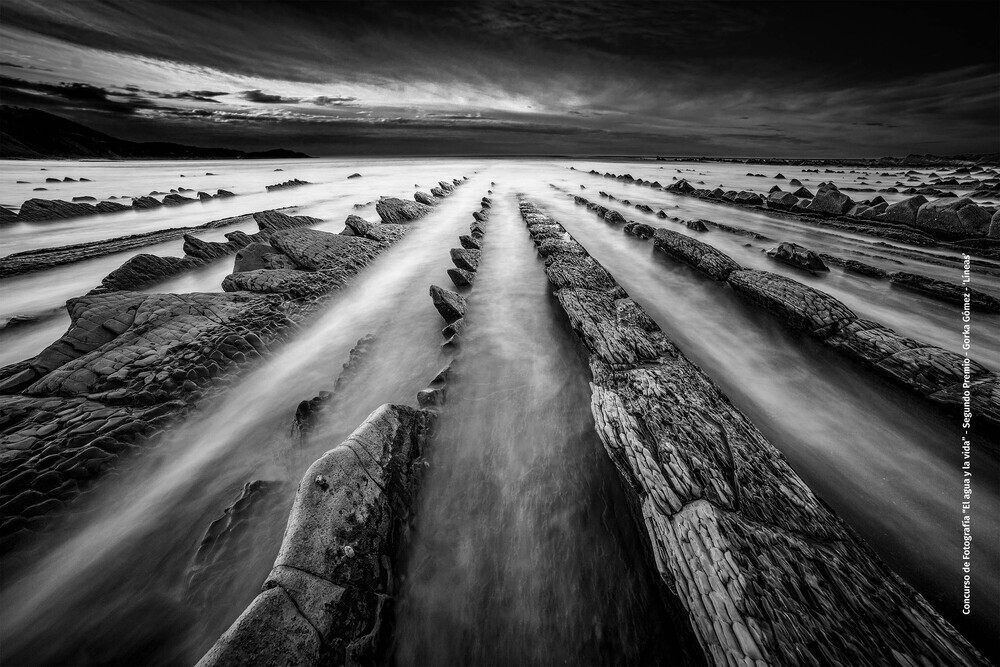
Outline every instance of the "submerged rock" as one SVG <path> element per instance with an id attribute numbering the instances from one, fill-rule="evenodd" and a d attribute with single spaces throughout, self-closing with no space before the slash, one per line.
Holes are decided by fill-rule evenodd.
<path id="1" fill-rule="evenodd" d="M 789 265 L 806 270 L 810 272 L 825 271 L 829 270 L 821 258 L 814 252 L 798 244 L 787 242 L 782 242 L 777 247 L 773 248 L 767 252 L 768 256 Z"/>
<path id="2" fill-rule="evenodd" d="M 655 231 L 653 244 L 655 248 L 690 265 L 717 280 L 726 280 L 732 272 L 741 270 L 743 267 L 729 257 L 712 246 L 680 233 L 661 228 Z"/>
<path id="3" fill-rule="evenodd" d="M 892 285 L 912 290 L 958 306 L 962 306 L 967 295 L 970 309 L 974 311 L 1000 313 L 1000 300 L 990 295 L 965 285 L 955 284 L 916 274 L 904 272 L 890 274 L 889 278 Z"/>
<path id="4" fill-rule="evenodd" d="M 432 418 L 428 412 L 398 405 L 382 405 L 343 443 L 327 452 L 309 468 L 300 483 L 277 558 L 261 592 L 201 660 L 198 667 L 219 667 L 237 665 L 297 665 L 334 664 L 380 664 L 386 660 L 379 650 L 386 643 L 392 607 L 386 603 L 393 592 L 394 570 L 402 540 L 401 508 L 412 506 L 416 480 L 416 463 Z"/>

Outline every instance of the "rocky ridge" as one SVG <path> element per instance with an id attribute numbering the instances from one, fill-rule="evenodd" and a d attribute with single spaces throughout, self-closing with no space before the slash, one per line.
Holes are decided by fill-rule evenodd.
<path id="1" fill-rule="evenodd" d="M 327 293 L 344 285 L 399 236 L 373 239 L 302 230 L 300 221 L 272 212 L 259 215 L 258 224 L 287 256 L 297 258 L 297 269 L 261 269 L 232 275 L 259 277 L 259 281 L 224 293 L 190 294 L 153 294 L 114 290 L 69 300 L 68 308 L 72 323 L 67 333 L 32 359 L 0 369 L 0 511 L 0 550 L 6 551 L 43 526 L 49 514 L 64 507 L 133 448 L 145 446 L 171 421 L 228 383 L 259 357 L 268 355 L 318 309 Z M 229 253 L 233 248 L 197 241 L 205 256 Z M 393 203 L 383 208 L 391 219 L 399 217 Z"/>
<path id="2" fill-rule="evenodd" d="M 963 405 L 963 384 L 968 380 L 972 409 L 985 429 L 1000 431 L 1000 376 L 975 361 L 966 366 L 962 355 L 903 336 L 878 323 L 858 318 L 851 309 L 830 295 L 783 276 L 764 271 L 746 269 L 727 255 L 706 243 L 664 228 L 658 228 L 653 237 L 654 248 L 699 270 L 715 280 L 727 282 L 738 294 L 779 317 L 787 326 L 809 334 L 882 375 L 952 412 L 960 413 Z M 918 276 L 911 280 L 918 285 L 925 285 L 927 291 L 934 289 L 934 281 Z"/>
<path id="3" fill-rule="evenodd" d="M 710 664 L 871 664 L 876 655 L 910 665 L 927 659 L 944 664 L 986 665 L 986 661 L 907 584 L 889 570 L 831 510 L 815 497 L 781 455 L 698 368 L 689 362 L 648 316 L 580 245 L 571 239 L 544 256 L 554 293 L 589 356 L 592 375 L 593 409 L 598 434 L 618 470 L 640 531 L 647 536 L 650 556 L 669 596 L 680 602 Z M 529 233 L 558 224 L 524 199 L 520 208 Z"/>

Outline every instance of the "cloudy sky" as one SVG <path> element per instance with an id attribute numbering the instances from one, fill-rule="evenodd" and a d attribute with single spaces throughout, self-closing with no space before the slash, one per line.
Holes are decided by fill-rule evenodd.
<path id="1" fill-rule="evenodd" d="M 1000 3 L 924 2 L 492 2 L 267 2 L 111 0 L 102 1 L 4 0 L 0 16 L 0 99 L 5 104 L 40 108 L 123 138 L 252 149 L 293 148 L 314 155 L 373 154 L 597 154 L 863 156 L 997 151 L 1000 143 Z"/>

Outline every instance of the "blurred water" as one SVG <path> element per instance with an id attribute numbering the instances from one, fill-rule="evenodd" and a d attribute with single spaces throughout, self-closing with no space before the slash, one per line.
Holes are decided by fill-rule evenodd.
<path id="1" fill-rule="evenodd" d="M 448 387 L 449 401 L 438 426 L 418 513 L 397 622 L 396 661 L 401 665 L 539 665 L 672 664 L 677 653 L 623 498 L 614 481 L 616 474 L 593 430 L 587 373 L 568 330 L 555 315 L 548 284 L 512 197 L 499 197 L 490 219 L 482 266 L 472 293 L 463 350 Z"/>
<path id="2" fill-rule="evenodd" d="M 522 191 L 549 210 L 608 268 L 688 355 L 753 419 L 814 489 L 947 616 L 981 645 L 995 634 L 1000 562 L 996 455 L 976 450 L 974 616 L 961 617 L 958 563 L 960 480 L 958 427 L 893 385 L 888 385 L 737 298 L 729 289 L 655 252 L 651 246 L 606 225 L 548 183 L 595 198 L 597 189 L 666 207 L 669 213 L 753 228 L 778 240 L 797 240 L 818 251 L 881 253 L 877 241 L 669 195 L 568 170 L 627 172 L 653 180 L 662 163 L 597 164 L 551 160 L 424 160 L 167 163 L 0 162 L 0 201 L 19 203 L 37 183 L 13 187 L 14 180 L 37 180 L 47 174 L 92 177 L 93 183 L 60 184 L 58 195 L 147 192 L 178 187 L 231 189 L 242 196 L 208 204 L 0 228 L 1 253 L 185 225 L 286 205 L 325 220 L 318 228 L 338 232 L 354 204 L 430 188 L 438 179 L 469 175 L 470 181 L 367 270 L 286 347 L 74 504 L 74 515 L 42 539 L 32 564 L 2 569 L 0 636 L 5 664 L 191 664 L 253 598 L 273 562 L 295 485 L 305 468 L 385 401 L 409 402 L 443 363 L 439 318 L 426 295 L 429 283 L 447 286 L 448 256 L 490 181 L 498 181 L 497 205 L 448 406 L 442 416 L 407 564 L 396 646 L 402 664 L 643 663 L 675 651 L 610 466 L 592 432 L 586 372 L 548 292 L 540 264 L 517 216 L 512 193 Z M 818 278 L 770 261 L 759 251 L 769 244 L 711 231 L 702 237 L 745 264 L 790 276 L 836 295 L 859 314 L 952 350 L 961 345 L 958 313 L 947 305 L 833 268 Z M 180 241 L 0 281 L 2 314 L 59 313 L 0 333 L 1 364 L 34 355 L 68 326 L 60 302 L 94 288 L 106 274 L 137 252 L 181 255 Z M 227 574 L 226 594 L 196 605 L 187 597 L 187 571 L 206 527 L 252 478 L 284 482 L 278 501 L 244 536 L 250 555 Z M 286 435 L 297 402 L 331 387 L 355 340 L 372 331 L 378 334 L 377 350 L 309 442 L 296 450 Z M 232 266 L 230 258 L 149 288 L 156 291 L 215 291 Z M 973 357 L 995 369 L 1000 358 L 1000 319 L 976 313 Z M 739 173 L 772 173 L 759 166 L 684 164 L 662 170 L 698 168 L 727 186 L 742 187 Z M 920 260 L 886 254 L 902 262 L 885 267 L 943 277 L 951 271 Z M 317 184 L 265 194 L 264 185 L 295 177 Z M 633 211 L 628 216 L 685 233 L 687 228 Z M 978 275 L 976 287 L 999 293 L 1000 280 Z M 375 217 L 371 203 L 358 213 Z"/>

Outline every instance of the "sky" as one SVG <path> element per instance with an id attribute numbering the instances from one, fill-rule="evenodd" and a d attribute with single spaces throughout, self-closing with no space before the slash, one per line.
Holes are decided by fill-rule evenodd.
<path id="1" fill-rule="evenodd" d="M 0 12 L 0 102 L 42 109 L 124 139 L 258 150 L 281 147 L 315 155 L 445 155 L 506 154 L 774 156 L 833 157 L 997 152 L 1000 148 L 1000 14 L 999 2 L 764 2 L 703 0 L 696 2 L 523 2 L 268 2 L 112 0 L 4 0 Z"/>

